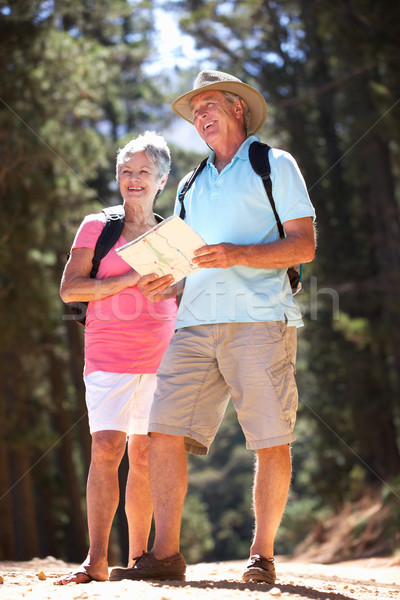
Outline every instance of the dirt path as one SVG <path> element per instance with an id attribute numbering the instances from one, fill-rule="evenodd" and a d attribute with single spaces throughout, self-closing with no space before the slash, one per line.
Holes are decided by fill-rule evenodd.
<path id="1" fill-rule="evenodd" d="M 0 562 L 0 576 L 4 580 L 0 585 L 0 600 L 18 600 L 22 599 L 39 600 L 102 600 L 109 599 L 140 600 L 226 600 L 265 600 L 276 598 L 286 598 L 290 600 L 351 600 L 400 599 L 400 558 L 375 558 L 328 565 L 295 561 L 287 561 L 281 557 L 277 559 L 278 582 L 272 587 L 261 584 L 242 584 L 239 579 L 245 562 L 239 561 L 219 563 L 202 563 L 188 566 L 186 582 L 149 583 L 141 581 L 137 582 L 132 581 L 93 583 L 84 585 L 54 586 L 55 579 L 76 565 L 69 565 L 60 560 L 49 557 L 25 562 Z M 44 573 L 45 579 L 38 578 L 39 573 Z"/>

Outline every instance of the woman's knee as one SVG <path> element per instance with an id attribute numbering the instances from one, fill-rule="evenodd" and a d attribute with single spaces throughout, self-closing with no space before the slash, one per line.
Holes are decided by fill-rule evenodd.
<path id="1" fill-rule="evenodd" d="M 110 463 L 115 462 L 120 463 L 124 454 L 126 446 L 126 437 L 125 433 L 117 431 L 103 431 L 99 432 L 95 432 L 92 436 L 92 461 Z"/>

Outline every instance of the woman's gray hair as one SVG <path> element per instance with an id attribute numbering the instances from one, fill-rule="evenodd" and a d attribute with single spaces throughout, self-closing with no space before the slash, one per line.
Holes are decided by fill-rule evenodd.
<path id="1" fill-rule="evenodd" d="M 223 91 L 223 94 L 229 104 L 233 104 L 239 100 L 243 108 L 243 120 L 246 133 L 247 136 L 247 133 L 251 117 L 251 112 L 246 102 L 239 96 L 231 92 Z"/>
<path id="2" fill-rule="evenodd" d="M 171 157 L 169 148 L 163 136 L 152 131 L 145 131 L 145 132 L 129 142 L 122 148 L 118 149 L 116 163 L 116 180 L 119 181 L 119 168 L 135 154 L 139 152 L 145 152 L 148 158 L 153 162 L 157 169 L 159 179 L 164 175 L 169 173 L 171 164 Z"/>

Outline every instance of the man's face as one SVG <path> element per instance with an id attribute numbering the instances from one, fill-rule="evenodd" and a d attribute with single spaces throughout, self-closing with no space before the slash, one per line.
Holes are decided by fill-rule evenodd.
<path id="1" fill-rule="evenodd" d="M 229 140 L 234 132 L 238 132 L 243 133 L 243 112 L 240 102 L 229 104 L 221 91 L 205 91 L 193 97 L 191 104 L 191 108 L 194 121 L 194 126 L 204 141 L 212 147 L 214 147 L 216 141 L 225 140 Z"/>

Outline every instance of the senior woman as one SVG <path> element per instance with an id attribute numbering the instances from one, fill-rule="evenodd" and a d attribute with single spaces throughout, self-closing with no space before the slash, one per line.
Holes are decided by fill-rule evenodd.
<path id="1" fill-rule="evenodd" d="M 87 510 L 89 537 L 89 549 L 87 557 L 78 569 L 58 580 L 59 585 L 71 583 L 87 583 L 92 580 L 103 581 L 108 579 L 107 553 L 112 522 L 119 502 L 118 469 L 128 441 L 129 473 L 127 482 L 125 507 L 129 532 L 129 566 L 146 550 L 153 512 L 148 473 L 149 439 L 147 435 L 148 417 L 156 385 L 156 372 L 173 332 L 177 306 L 172 288 L 170 297 L 159 303 L 148 302 L 135 285 L 141 276 L 116 254 L 116 248 L 142 235 L 157 224 L 153 209 L 154 201 L 166 184 L 170 168 L 170 152 L 163 137 L 153 132 L 145 132 L 117 152 L 116 172 L 125 211 L 125 224 L 120 239 L 102 260 L 96 278 L 90 278 L 95 245 L 105 221 L 103 213 L 89 215 L 83 221 L 76 235 L 69 260 L 63 274 L 60 292 L 63 302 L 89 302 L 85 330 L 85 361 L 84 374 L 90 431 L 92 438 L 92 455 L 87 484 Z"/>

